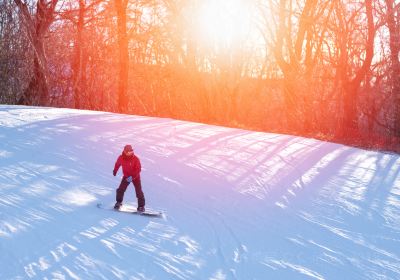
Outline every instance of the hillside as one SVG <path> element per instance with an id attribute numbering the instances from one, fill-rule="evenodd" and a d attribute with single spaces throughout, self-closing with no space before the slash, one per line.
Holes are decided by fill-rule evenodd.
<path id="1" fill-rule="evenodd" d="M 24 107 L 0 105 L 0 279 L 255 279 L 400 279 L 400 159 L 398 155 L 362 150 L 341 145 L 293 136 L 264 133 L 165 119 L 65 109 Z M 124 145 L 132 144 L 142 164 L 142 182 L 148 208 L 161 209 L 167 214 L 164 219 L 143 217 L 102 210 L 95 207 L 98 202 L 112 206 L 120 178 L 112 176 L 113 165 Z M 125 196 L 125 203 L 132 206 L 137 202 L 131 185 Z"/>

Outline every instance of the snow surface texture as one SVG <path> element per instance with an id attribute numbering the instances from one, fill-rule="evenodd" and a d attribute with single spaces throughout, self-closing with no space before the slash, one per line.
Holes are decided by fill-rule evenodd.
<path id="1" fill-rule="evenodd" d="M 0 112 L 0 279 L 308 279 L 400 279 L 400 156 L 364 150 L 298 137 L 248 131 L 166 119 L 64 109 L 7 106 L 2 105 Z M 148 207 L 166 211 L 166 219 L 157 219 L 100 210 L 95 206 L 99 202 L 112 206 L 121 173 L 112 177 L 113 164 L 125 145 L 132 144 L 142 163 L 142 181 Z M 124 199 L 126 204 L 135 205 L 136 201 L 133 189 L 130 185 Z"/>

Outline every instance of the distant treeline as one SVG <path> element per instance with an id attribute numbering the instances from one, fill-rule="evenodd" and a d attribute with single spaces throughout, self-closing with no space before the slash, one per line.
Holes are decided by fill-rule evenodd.
<path id="1" fill-rule="evenodd" d="M 337 0 L 246 0 L 246 10 L 251 16 L 251 23 L 243 23 L 247 29 L 229 41 L 204 41 L 199 34 L 198 12 L 202 10 L 203 0 L 184 0 L 0 0 L 0 103 L 66 107 L 175 118 L 242 128 L 293 134 L 363 146 L 381 148 L 399 151 L 400 123 L 400 2 L 392 0 L 372 1 Z"/>

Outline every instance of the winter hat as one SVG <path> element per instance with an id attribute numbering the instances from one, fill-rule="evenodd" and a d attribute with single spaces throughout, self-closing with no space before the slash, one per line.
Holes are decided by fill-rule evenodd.
<path id="1" fill-rule="evenodd" d="M 122 150 L 126 153 L 132 151 L 133 153 L 133 149 L 131 145 L 125 145 L 124 150 Z"/>

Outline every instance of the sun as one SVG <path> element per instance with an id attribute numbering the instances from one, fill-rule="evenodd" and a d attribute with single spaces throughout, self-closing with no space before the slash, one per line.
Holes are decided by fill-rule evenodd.
<path id="1" fill-rule="evenodd" d="M 202 0 L 195 14 L 196 30 L 198 39 L 205 45 L 221 48 L 231 48 L 239 44 L 241 44 L 249 38 L 253 29 L 253 19 L 252 17 L 250 1 L 246 0 Z"/>

